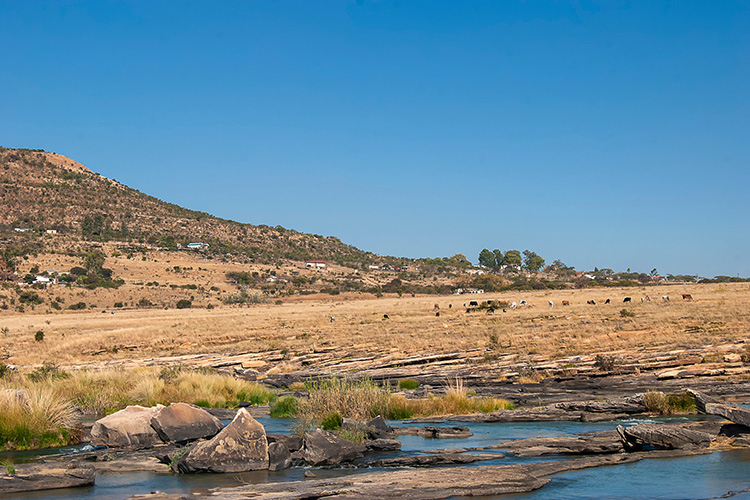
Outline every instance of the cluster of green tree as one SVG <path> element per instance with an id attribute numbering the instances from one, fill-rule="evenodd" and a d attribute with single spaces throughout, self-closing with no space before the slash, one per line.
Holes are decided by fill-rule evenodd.
<path id="1" fill-rule="evenodd" d="M 704 278 L 697 282 L 702 283 L 724 283 L 745 282 L 750 282 L 750 278 L 731 277 L 731 276 L 718 275 L 713 278 Z"/>
<path id="2" fill-rule="evenodd" d="M 506 279 L 494 274 L 488 274 L 484 275 L 463 277 L 455 283 L 455 288 L 475 288 L 484 290 L 486 292 L 496 292 L 516 290 L 533 290 L 562 289 L 569 288 L 571 284 L 558 281 L 545 280 L 516 275 L 511 279 Z"/>
<path id="3" fill-rule="evenodd" d="M 110 288 L 117 288 L 125 283 L 123 279 L 113 279 L 113 270 L 103 267 L 106 257 L 103 252 L 97 250 L 89 252 L 83 255 L 83 262 L 82 267 L 78 266 L 71 268 L 70 272 L 61 276 L 60 280 L 63 282 L 75 283 L 90 289 L 94 289 L 99 287 Z"/>
<path id="4" fill-rule="evenodd" d="M 523 254 L 517 250 L 509 250 L 504 253 L 501 250 L 497 249 L 491 251 L 485 248 L 479 253 L 479 264 L 484 267 L 497 271 L 506 268 L 522 268 L 526 270 L 535 272 L 541 270 L 545 265 L 545 260 L 536 253 L 530 250 L 524 250 Z"/>

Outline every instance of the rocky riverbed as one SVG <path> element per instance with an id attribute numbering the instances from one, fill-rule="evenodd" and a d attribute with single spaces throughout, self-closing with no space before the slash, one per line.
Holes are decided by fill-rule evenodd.
<path id="1" fill-rule="evenodd" d="M 190 474 L 201 473 L 234 473 L 257 470 L 277 471 L 296 466 L 359 469 L 360 473 L 334 478 L 316 478 L 312 468 L 306 480 L 217 489 L 211 492 L 212 497 L 226 499 L 246 498 L 250 491 L 255 498 L 370 498 L 374 497 L 433 499 L 467 495 L 493 495 L 534 490 L 543 487 L 552 476 L 567 471 L 634 462 L 648 458 L 697 456 L 719 450 L 750 446 L 750 410 L 725 403 L 700 391 L 692 391 L 700 411 L 720 417 L 666 424 L 644 423 L 624 426 L 614 422 L 608 430 L 563 436 L 507 440 L 486 446 L 402 452 L 400 439 L 411 436 L 455 443 L 471 439 L 471 429 L 448 423 L 462 420 L 471 423 L 551 422 L 555 421 L 592 422 L 587 415 L 636 417 L 646 411 L 639 394 L 614 400 L 556 404 L 553 409 L 528 409 L 511 418 L 512 411 L 476 416 L 451 416 L 448 421 L 412 422 L 393 427 L 378 417 L 368 422 L 345 422 L 345 426 L 355 426 L 365 431 L 366 441 L 357 445 L 321 428 L 300 436 L 269 433 L 245 408 L 234 412 L 234 419 L 226 426 L 204 409 L 182 404 L 149 408 L 132 407 L 97 421 L 91 431 L 91 441 L 102 448 L 72 455 L 48 456 L 43 462 L 19 465 L 14 474 L 0 473 L 0 493 L 92 485 L 96 474 L 110 471 Z M 498 464 L 508 457 L 559 457 L 549 462 Z M 178 498 L 155 494 L 149 498 Z"/>

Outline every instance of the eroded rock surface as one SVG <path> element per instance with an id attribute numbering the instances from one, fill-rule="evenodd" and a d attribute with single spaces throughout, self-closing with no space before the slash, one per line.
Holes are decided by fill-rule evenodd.
<path id="1" fill-rule="evenodd" d="M 304 441 L 305 443 L 301 454 L 304 461 L 312 465 L 333 465 L 345 462 L 350 462 L 363 456 L 364 447 L 342 438 L 333 433 L 320 429 L 305 434 Z"/>
<path id="2" fill-rule="evenodd" d="M 95 469 L 89 466 L 80 466 L 77 462 L 68 465 L 20 464 L 16 466 L 16 475 L 6 474 L 4 469 L 0 476 L 0 490 L 1 494 L 76 487 L 93 485 L 95 481 Z"/>
<path id="3" fill-rule="evenodd" d="M 180 443 L 215 436 L 223 427 L 222 423 L 204 409 L 184 403 L 173 403 L 167 407 L 163 407 L 157 411 L 150 421 L 151 426 L 164 442 L 176 442 Z"/>
<path id="4" fill-rule="evenodd" d="M 208 441 L 197 443 L 172 466 L 175 471 L 184 473 L 207 472 L 241 472 L 268 469 L 269 465 L 268 450 L 268 444 L 264 428 L 243 408 L 238 411 L 233 421 Z"/>
<path id="5" fill-rule="evenodd" d="M 660 449 L 686 449 L 707 448 L 711 443 L 713 436 L 705 432 L 674 425 L 650 424 L 641 424 L 627 428 L 618 425 L 617 430 L 624 442 L 626 449 L 633 449 L 638 450 L 645 446 L 649 446 Z"/>
<path id="6" fill-rule="evenodd" d="M 114 447 L 134 446 L 139 447 L 149 447 L 162 442 L 158 435 L 151 425 L 151 420 L 157 412 L 164 408 L 161 404 L 154 407 L 148 408 L 137 406 L 129 406 L 124 409 L 103 418 L 95 422 L 91 431 L 91 444 L 95 446 L 100 445 Z"/>

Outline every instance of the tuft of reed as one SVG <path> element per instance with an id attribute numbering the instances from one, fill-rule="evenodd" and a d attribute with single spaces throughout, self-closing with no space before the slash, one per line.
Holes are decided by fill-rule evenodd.
<path id="1" fill-rule="evenodd" d="M 72 431 L 75 423 L 75 409 L 71 403 L 55 394 L 50 388 L 35 388 L 27 391 L 23 396 L 8 392 L 0 393 L 0 442 L 4 448 L 21 450 L 25 449 L 55 447 L 69 444 L 76 436 Z"/>

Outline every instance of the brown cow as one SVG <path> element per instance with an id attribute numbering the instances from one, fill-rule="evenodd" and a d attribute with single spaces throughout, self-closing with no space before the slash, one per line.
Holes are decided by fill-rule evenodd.
<path id="1" fill-rule="evenodd" d="M 692 301 L 693 299 L 692 295 L 690 294 L 682 294 L 682 296 L 683 300 L 687 300 Z"/>
<path id="2" fill-rule="evenodd" d="M 571 303 L 567 300 L 563 300 L 562 303 L 563 306 L 569 306 L 570 304 Z"/>

